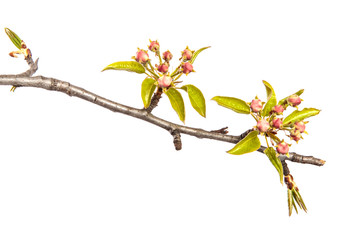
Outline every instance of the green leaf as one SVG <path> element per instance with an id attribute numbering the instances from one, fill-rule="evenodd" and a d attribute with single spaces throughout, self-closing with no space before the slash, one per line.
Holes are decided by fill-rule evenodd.
<path id="1" fill-rule="evenodd" d="M 19 37 L 18 35 L 8 28 L 5 28 L 5 31 L 7 35 L 15 46 L 19 49 L 21 49 L 21 45 L 22 41 Z"/>
<path id="2" fill-rule="evenodd" d="M 282 99 L 278 102 L 278 105 L 283 105 L 285 102 L 291 95 Z M 295 94 L 299 96 L 304 92 L 304 89 L 302 89 L 300 90 L 293 94 Z"/>
<path id="3" fill-rule="evenodd" d="M 320 113 L 320 110 L 313 108 L 303 108 L 305 109 L 301 110 L 302 111 L 296 110 L 286 117 L 283 121 L 283 125 L 287 125 L 292 124 L 296 122 L 304 120 L 306 118 L 308 118 L 316 115 Z"/>
<path id="4" fill-rule="evenodd" d="M 210 46 L 206 47 L 204 47 L 200 49 L 195 52 L 194 53 L 190 61 L 190 62 L 192 65 L 198 55 L 199 53 L 208 48 L 210 48 Z"/>
<path id="5" fill-rule="evenodd" d="M 291 216 L 293 208 L 293 203 L 292 192 L 289 188 L 287 191 L 288 205 L 289 216 Z"/>
<path id="6" fill-rule="evenodd" d="M 262 116 L 268 116 L 272 109 L 277 103 L 277 101 L 276 96 L 274 90 L 271 85 L 267 82 L 263 80 L 263 83 L 265 86 L 267 94 L 267 101 L 262 111 Z"/>
<path id="7" fill-rule="evenodd" d="M 147 78 L 143 80 L 141 87 L 141 95 L 144 105 L 145 108 L 148 108 L 151 102 L 151 99 L 154 92 L 156 88 L 155 82 L 157 81 L 151 78 Z"/>
<path id="8" fill-rule="evenodd" d="M 252 131 L 243 139 L 236 144 L 231 150 L 230 150 L 226 152 L 231 154 L 238 155 L 239 155 L 252 152 L 255 151 L 260 148 L 261 144 L 259 139 L 258 136 L 258 131 Z"/>
<path id="9" fill-rule="evenodd" d="M 280 160 L 277 156 L 275 149 L 273 147 L 269 147 L 265 149 L 264 153 L 266 154 L 270 161 L 276 169 L 278 171 L 280 179 L 281 184 L 283 184 L 283 168 Z"/>
<path id="10" fill-rule="evenodd" d="M 187 92 L 192 106 L 201 116 L 206 117 L 206 106 L 205 99 L 202 93 L 198 88 L 193 85 L 185 85 L 180 88 L 184 90 Z"/>
<path id="11" fill-rule="evenodd" d="M 250 107 L 246 102 L 242 100 L 237 98 L 220 96 L 216 96 L 211 99 L 212 100 L 216 101 L 219 105 L 230 109 L 238 113 L 245 114 L 250 114 Z"/>
<path id="12" fill-rule="evenodd" d="M 121 70 L 138 73 L 140 74 L 145 73 L 145 68 L 139 63 L 135 61 L 119 61 L 121 62 L 116 62 L 109 65 L 102 70 L 102 71 L 109 70 Z"/>
<path id="13" fill-rule="evenodd" d="M 170 101 L 171 105 L 178 115 L 180 119 L 184 124 L 185 121 L 185 109 L 184 102 L 182 96 L 179 91 L 174 88 L 172 88 L 170 87 L 166 92 L 166 94 L 168 97 Z"/>

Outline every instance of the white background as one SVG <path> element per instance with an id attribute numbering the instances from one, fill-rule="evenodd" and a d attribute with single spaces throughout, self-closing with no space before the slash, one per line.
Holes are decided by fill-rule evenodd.
<path id="1" fill-rule="evenodd" d="M 192 108 L 186 96 L 186 125 L 210 130 L 228 126 L 230 134 L 237 135 L 254 126 L 254 120 L 245 115 L 240 115 L 220 107 L 210 99 L 217 95 L 237 97 L 249 101 L 257 95 L 264 100 L 265 89 L 261 81 L 266 80 L 273 86 L 279 99 L 304 88 L 302 107 L 315 107 L 322 110 L 319 116 L 311 118 L 307 128 L 309 134 L 298 144 L 293 144 L 291 150 L 306 155 L 313 155 L 327 161 L 324 167 L 288 163 L 309 210 L 288 217 L 286 187 L 279 183 L 276 171 L 263 154 L 253 153 L 242 156 L 232 156 L 225 153 L 234 145 L 182 135 L 183 151 L 175 152 L 170 133 L 137 119 L 114 113 L 84 101 L 60 93 L 30 88 L 20 88 L 11 94 L 9 85 L 0 87 L 0 239 L 253 239 L 343 239 L 343 207 L 342 180 L 343 172 L 342 137 L 342 104 L 344 53 L 344 9 L 341 1 L 101 1 L 91 4 L 86 1 L 6 1 L 1 4 L 0 28 L 9 27 L 26 41 L 35 58 L 40 57 L 38 75 L 61 79 L 123 104 L 141 108 L 140 87 L 144 76 L 132 73 L 111 71 L 101 72 L 102 68 L 115 61 L 128 60 L 135 54 L 137 47 L 146 48 L 150 39 L 159 41 L 163 51 L 168 49 L 175 55 L 171 65 L 176 66 L 181 52 L 187 45 L 194 50 L 211 45 L 209 49 L 200 54 L 194 65 L 195 72 L 184 78 L 185 83 L 194 84 L 203 91 L 207 101 L 207 118 L 203 119 Z M 20 73 L 28 69 L 25 61 L 7 56 L 15 48 L 1 29 L 0 40 L 0 74 Z M 180 124 L 165 95 L 153 114 Z"/>

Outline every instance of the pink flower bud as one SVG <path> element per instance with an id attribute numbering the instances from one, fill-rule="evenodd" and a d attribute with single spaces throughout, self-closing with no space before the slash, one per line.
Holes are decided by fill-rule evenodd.
<path id="1" fill-rule="evenodd" d="M 188 61 L 189 59 L 190 61 L 193 55 L 193 53 L 187 46 L 186 49 L 185 48 L 182 52 L 182 59 Z"/>
<path id="2" fill-rule="evenodd" d="M 292 139 L 293 140 L 297 142 L 301 139 L 301 134 L 298 130 L 294 131 L 294 130 L 290 132 L 290 136 Z"/>
<path id="3" fill-rule="evenodd" d="M 158 83 L 160 87 L 165 88 L 169 87 L 171 85 L 172 79 L 170 76 L 164 75 L 158 79 Z"/>
<path id="4" fill-rule="evenodd" d="M 272 111 L 279 115 L 282 114 L 285 109 L 284 108 L 282 105 L 277 105 L 273 107 Z"/>
<path id="5" fill-rule="evenodd" d="M 261 132 L 267 132 L 270 127 L 269 122 L 264 119 L 262 119 L 258 121 L 257 124 L 257 129 Z"/>
<path id="6" fill-rule="evenodd" d="M 158 42 L 156 41 L 150 41 L 150 45 L 148 46 L 149 50 L 153 52 L 157 52 L 159 50 L 160 46 Z"/>
<path id="7" fill-rule="evenodd" d="M 169 64 L 165 62 L 166 63 L 163 63 L 157 67 L 158 71 L 162 73 L 166 73 L 168 71 L 169 65 Z"/>
<path id="8" fill-rule="evenodd" d="M 172 59 L 173 56 L 170 51 L 165 51 L 163 54 L 163 59 L 168 62 Z"/>
<path id="9" fill-rule="evenodd" d="M 294 125 L 295 129 L 299 131 L 301 133 L 303 133 L 305 130 L 306 125 L 304 125 L 306 124 L 302 121 L 298 122 L 295 122 Z"/>
<path id="10" fill-rule="evenodd" d="M 149 60 L 149 56 L 147 52 L 148 51 L 145 51 L 141 49 L 139 49 L 136 54 L 135 60 L 140 63 L 145 63 Z"/>
<path id="11" fill-rule="evenodd" d="M 289 104 L 294 107 L 300 104 L 301 103 L 301 99 L 298 95 L 294 94 L 290 96 L 287 101 L 288 101 Z"/>
<path id="12" fill-rule="evenodd" d="M 277 129 L 280 129 L 282 127 L 283 123 L 281 119 L 279 118 L 274 118 L 272 121 L 272 126 Z"/>
<path id="13" fill-rule="evenodd" d="M 250 106 L 252 111 L 254 112 L 258 112 L 262 110 L 262 103 L 260 99 L 253 99 Z"/>
<path id="14" fill-rule="evenodd" d="M 289 151 L 289 146 L 286 142 L 282 141 L 283 142 L 279 142 L 277 145 L 276 149 L 279 154 L 287 154 Z"/>
<path id="15" fill-rule="evenodd" d="M 193 71 L 193 65 L 191 63 L 187 62 L 186 62 L 182 64 L 182 69 L 184 74 L 188 74 Z"/>

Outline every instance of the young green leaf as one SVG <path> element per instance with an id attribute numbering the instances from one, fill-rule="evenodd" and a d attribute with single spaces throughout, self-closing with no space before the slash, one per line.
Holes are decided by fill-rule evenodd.
<path id="1" fill-rule="evenodd" d="M 19 49 L 21 49 L 21 45 L 22 41 L 19 37 L 18 35 L 8 28 L 5 28 L 5 31 L 7 35 L 15 46 Z"/>
<path id="2" fill-rule="evenodd" d="M 193 85 L 185 85 L 180 88 L 184 90 L 187 92 L 192 106 L 201 116 L 206 117 L 206 106 L 205 99 L 202 93 L 198 88 Z"/>
<path id="3" fill-rule="evenodd" d="M 292 194 L 293 198 L 296 202 L 299 205 L 300 209 L 305 210 L 303 211 L 307 212 L 307 209 L 305 204 L 298 190 L 294 188 L 292 190 Z M 296 205 L 295 208 L 296 210 Z"/>
<path id="4" fill-rule="evenodd" d="M 140 74 L 145 73 L 145 68 L 139 63 L 135 61 L 119 61 L 121 62 L 116 62 L 109 65 L 105 67 L 102 71 L 109 70 L 121 70 L 138 73 Z"/>
<path id="5" fill-rule="evenodd" d="M 320 113 L 320 110 L 313 108 L 303 108 L 305 109 L 301 110 L 302 111 L 296 110 L 286 117 L 283 121 L 283 125 L 287 125 L 292 124 L 296 122 L 304 120 L 306 118 L 308 118 L 316 115 Z"/>
<path id="6" fill-rule="evenodd" d="M 240 99 L 231 97 L 217 96 L 216 96 L 211 99 L 212 100 L 216 101 L 219 105 L 230 109 L 238 113 L 245 114 L 250 114 L 250 108 L 248 104 L 244 101 Z"/>
<path id="7" fill-rule="evenodd" d="M 276 96 L 274 90 L 271 85 L 267 82 L 263 80 L 263 83 L 265 86 L 267 94 L 267 101 L 262 111 L 262 116 L 268 116 L 272 109 L 277 103 Z"/>
<path id="8" fill-rule="evenodd" d="M 185 122 L 185 109 L 184 102 L 182 96 L 179 91 L 174 88 L 170 87 L 166 92 L 166 96 L 167 95 L 170 101 L 172 107 L 176 112 L 183 123 Z"/>
<path id="9" fill-rule="evenodd" d="M 275 149 L 271 147 L 269 147 L 265 149 L 264 153 L 266 154 L 270 161 L 276 169 L 278 171 L 280 179 L 281 184 L 283 184 L 283 168 L 281 162 L 277 156 Z"/>
<path id="10" fill-rule="evenodd" d="M 292 190 L 288 189 L 287 190 L 288 206 L 289 216 L 291 216 L 293 208 L 293 201 L 292 194 Z"/>
<path id="11" fill-rule="evenodd" d="M 258 136 L 258 131 L 252 131 L 243 139 L 236 144 L 231 150 L 227 151 L 227 153 L 238 155 L 249 153 L 255 151 L 260 148 L 261 144 L 259 139 Z"/>
<path id="12" fill-rule="evenodd" d="M 291 95 L 282 99 L 278 102 L 278 105 L 283 105 L 285 102 Z M 293 94 L 294 96 L 294 94 L 300 96 L 304 91 L 304 89 L 302 89 Z"/>
<path id="13" fill-rule="evenodd" d="M 208 48 L 210 48 L 210 46 L 206 47 L 204 47 L 200 49 L 195 52 L 194 53 L 190 61 L 191 64 L 193 64 L 193 63 L 198 55 L 199 55 L 199 53 Z"/>
<path id="14" fill-rule="evenodd" d="M 151 78 L 147 78 L 143 80 L 141 87 L 141 95 L 144 105 L 145 108 L 148 108 L 151 102 L 151 99 L 154 92 L 156 88 L 155 82 L 157 81 Z"/>

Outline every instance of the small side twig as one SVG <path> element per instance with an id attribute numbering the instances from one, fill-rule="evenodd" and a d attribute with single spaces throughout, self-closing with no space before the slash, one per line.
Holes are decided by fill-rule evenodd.
<path id="1" fill-rule="evenodd" d="M 170 132 L 173 137 L 173 142 L 176 150 L 178 151 L 182 149 L 182 144 L 180 132 L 178 130 L 174 129 L 175 130 L 170 130 Z"/>
<path id="2" fill-rule="evenodd" d="M 290 173 L 290 171 L 286 162 L 284 161 L 286 160 L 281 160 L 282 165 L 283 169 L 283 174 L 284 176 L 288 176 Z"/>
<path id="3" fill-rule="evenodd" d="M 223 128 L 216 130 L 209 131 L 212 132 L 217 133 L 224 134 L 224 135 L 228 133 L 228 129 L 227 131 L 228 127 L 223 127 Z"/>
<path id="4" fill-rule="evenodd" d="M 310 164 L 320 166 L 322 166 L 327 162 L 321 159 L 317 158 L 316 158 L 312 156 L 305 156 L 298 154 L 294 152 L 290 152 L 289 154 L 289 158 L 286 158 L 286 160 L 287 160 L 298 163 L 306 164 Z"/>
<path id="5" fill-rule="evenodd" d="M 156 94 L 155 92 L 151 100 L 151 102 L 150 106 L 145 110 L 149 113 L 151 113 L 154 108 L 157 107 L 159 101 L 162 96 L 163 91 L 161 87 L 158 87 Z"/>

